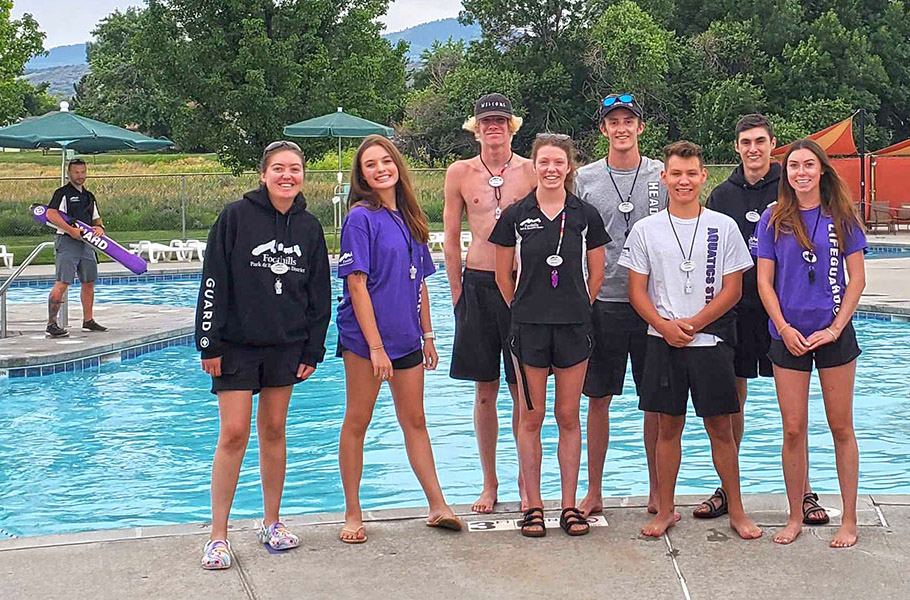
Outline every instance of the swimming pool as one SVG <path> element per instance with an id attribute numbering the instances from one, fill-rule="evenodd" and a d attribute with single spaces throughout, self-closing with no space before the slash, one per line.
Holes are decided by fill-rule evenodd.
<path id="1" fill-rule="evenodd" d="M 174 347 L 87 371 L 36 378 L 0 380 L 0 528 L 21 536 L 107 528 L 207 521 L 209 517 L 209 478 L 218 425 L 217 405 L 193 347 Z M 860 491 L 910 494 L 910 402 L 906 377 L 910 371 L 910 324 L 857 319 L 856 327 L 864 352 L 858 369 L 855 414 L 861 457 Z M 337 464 L 337 441 L 344 410 L 343 369 L 333 354 L 336 333 L 332 323 L 329 333 L 329 359 L 318 368 L 312 380 L 295 388 L 288 421 L 288 475 L 282 513 L 286 514 L 343 510 L 343 496 Z M 442 366 L 427 377 L 426 412 L 441 481 L 449 503 L 471 503 L 478 495 L 481 479 L 472 424 L 473 384 L 451 380 L 447 375 L 453 332 L 452 308 L 444 272 L 427 280 Z M 389 393 L 383 389 L 367 439 L 362 497 L 364 509 L 423 505 L 425 500 L 408 464 Z M 750 388 L 741 466 L 745 493 L 782 492 L 784 487 L 780 466 L 780 421 L 771 380 L 759 380 Z M 641 442 L 641 416 L 634 396 L 626 394 L 613 402 L 611 440 L 603 488 L 607 495 L 647 494 L 647 470 Z M 199 280 L 98 286 L 96 301 L 194 306 Z M 685 432 L 678 493 L 704 494 L 716 486 L 708 440 L 692 412 Z M 811 393 L 810 437 L 813 486 L 819 491 L 837 492 L 833 447 L 827 428 L 818 385 L 814 379 Z M 500 442 L 498 460 L 502 500 L 517 500 L 517 459 L 511 433 L 507 391 L 500 395 Z M 232 518 L 258 517 L 261 503 L 258 481 L 258 446 L 253 435 L 243 467 L 232 514 Z M 543 427 L 543 496 L 558 497 L 557 430 L 551 413 Z M 12 289 L 9 302 L 46 302 L 47 287 Z M 579 498 L 584 494 L 586 474 L 582 471 Z"/>

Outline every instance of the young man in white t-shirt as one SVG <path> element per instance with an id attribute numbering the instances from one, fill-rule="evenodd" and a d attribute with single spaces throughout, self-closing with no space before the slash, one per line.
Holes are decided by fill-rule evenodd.
<path id="1" fill-rule="evenodd" d="M 696 414 L 703 419 L 711 444 L 714 463 L 726 495 L 731 527 L 744 539 L 760 538 L 762 532 L 744 512 L 741 498 L 737 450 L 733 435 L 731 416 L 740 410 L 733 369 L 735 325 L 730 311 L 741 297 L 743 272 L 754 264 L 735 222 L 730 217 L 701 207 L 698 199 L 707 175 L 699 146 L 685 140 L 668 145 L 664 150 L 665 169 L 661 175 L 669 196 L 668 209 L 640 220 L 633 227 L 620 256 L 619 264 L 629 269 L 629 295 L 632 306 L 650 326 L 640 404 L 642 410 L 659 413 L 656 458 L 658 477 L 658 514 L 641 529 L 644 535 L 658 537 L 675 524 L 675 487 L 681 459 L 681 440 L 690 390 Z"/>

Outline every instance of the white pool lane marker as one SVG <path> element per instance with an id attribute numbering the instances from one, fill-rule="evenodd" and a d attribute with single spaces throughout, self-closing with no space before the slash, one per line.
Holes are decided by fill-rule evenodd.
<path id="1" fill-rule="evenodd" d="M 511 531 L 520 530 L 519 519 L 504 519 L 500 520 L 474 521 L 467 521 L 468 532 L 505 531 Z M 592 527 L 607 527 L 608 523 L 603 515 L 588 517 L 587 522 Z M 555 517 L 548 517 L 544 519 L 545 527 L 554 529 L 559 527 L 559 519 Z"/>

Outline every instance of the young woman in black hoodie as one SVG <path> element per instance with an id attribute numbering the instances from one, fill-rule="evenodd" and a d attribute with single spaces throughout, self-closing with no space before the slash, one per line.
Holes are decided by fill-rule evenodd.
<path id="1" fill-rule="evenodd" d="M 196 316 L 196 344 L 202 355 L 202 369 L 212 377 L 212 392 L 219 396 L 220 432 L 213 463 L 211 494 L 212 530 L 201 564 L 206 569 L 226 569 L 232 564 L 227 535 L 228 518 L 249 436 L 254 393 L 259 395 L 257 420 L 264 513 L 258 539 L 277 551 L 296 547 L 299 539 L 280 522 L 279 511 L 286 470 L 285 424 L 293 385 L 310 377 L 322 359 L 331 306 L 331 280 L 324 234 L 318 220 L 306 210 L 306 202 L 300 191 L 305 174 L 303 153 L 295 143 L 282 141 L 267 145 L 260 163 L 260 187 L 225 207 L 212 228 L 208 240 Z"/>

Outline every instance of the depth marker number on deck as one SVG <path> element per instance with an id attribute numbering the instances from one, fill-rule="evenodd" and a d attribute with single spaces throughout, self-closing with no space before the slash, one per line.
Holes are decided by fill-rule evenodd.
<path id="1" fill-rule="evenodd" d="M 510 519 L 506 520 L 474 521 L 467 521 L 468 531 L 471 532 L 502 531 L 512 531 L 520 529 L 519 523 L 519 519 Z M 606 527 L 608 524 L 603 514 L 596 516 L 589 516 L 587 519 L 588 524 L 593 527 Z M 545 520 L 545 527 L 554 529 L 559 527 L 559 519 L 555 517 L 547 517 Z"/>

